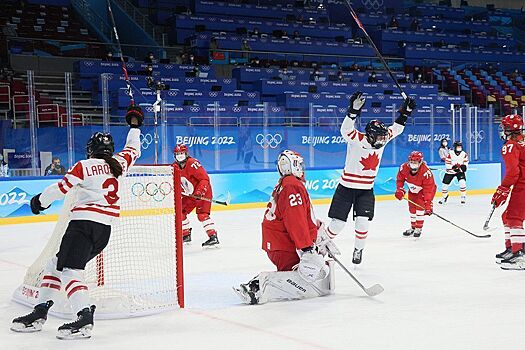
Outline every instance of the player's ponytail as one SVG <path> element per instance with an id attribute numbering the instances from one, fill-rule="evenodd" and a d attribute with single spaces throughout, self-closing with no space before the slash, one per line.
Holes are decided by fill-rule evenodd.
<path id="1" fill-rule="evenodd" d="M 109 155 L 105 155 L 103 158 L 108 165 L 109 165 L 110 169 L 111 172 L 114 177 L 117 178 L 122 175 L 123 171 L 121 164 L 114 158 L 113 157 Z"/>

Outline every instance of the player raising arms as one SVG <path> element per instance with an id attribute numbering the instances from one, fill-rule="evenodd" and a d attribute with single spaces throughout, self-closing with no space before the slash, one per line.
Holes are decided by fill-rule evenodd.
<path id="1" fill-rule="evenodd" d="M 181 182 L 183 190 L 182 207 L 183 242 L 187 243 L 191 242 L 191 229 L 189 220 L 187 216 L 195 209 L 198 218 L 209 239 L 202 243 L 202 247 L 209 247 L 218 246 L 219 242 L 213 219 L 210 217 L 211 207 L 211 201 L 201 200 L 197 198 L 212 199 L 212 189 L 209 176 L 204 168 L 197 159 L 189 156 L 186 144 L 178 144 L 174 149 L 174 155 L 175 161 L 174 165 L 179 166 L 181 170 Z"/>
<path id="2" fill-rule="evenodd" d="M 46 265 L 42 274 L 37 304 L 31 313 L 13 320 L 11 330 L 18 332 L 31 332 L 40 331 L 47 318 L 48 311 L 54 305 L 53 292 L 64 288 L 73 311 L 77 312 L 78 320 L 59 326 L 57 337 L 61 339 L 90 338 L 93 325 L 95 305 L 91 305 L 88 293 L 88 288 L 84 279 L 84 271 L 86 264 L 106 247 L 110 238 L 112 223 L 117 220 L 120 214 L 119 197 L 119 179 L 135 162 L 140 155 L 140 130 L 144 117 L 140 107 L 129 106 L 125 119 L 131 128 L 128 134 L 125 147 L 122 151 L 114 155 L 114 143 L 111 134 L 98 132 L 91 137 L 86 146 L 87 159 L 77 162 L 61 181 L 48 187 L 40 194 L 33 197 L 30 204 L 33 213 L 38 214 L 48 208 L 54 201 L 62 199 L 71 190 L 78 187 L 76 202 L 72 206 L 69 223 L 62 239 L 58 253 Z"/>
<path id="3" fill-rule="evenodd" d="M 496 255 L 496 261 L 501 263 L 501 268 L 508 270 L 525 270 L 525 253 L 524 249 L 525 237 L 525 231 L 523 225 L 525 218 L 525 138 L 523 134 L 524 126 L 523 118 L 519 115 L 507 115 L 502 118 L 500 135 L 505 142 L 501 151 L 505 164 L 505 176 L 492 197 L 492 204 L 498 207 L 504 204 L 510 193 L 510 197 L 508 205 L 502 216 L 504 225 L 510 234 L 505 239 L 506 251 Z"/>
<path id="4" fill-rule="evenodd" d="M 355 123 L 365 103 L 365 99 L 360 92 L 355 92 L 351 97 L 347 115 L 342 123 L 340 131 L 347 143 L 347 152 L 344 170 L 331 202 L 328 217 L 332 219 L 328 227 L 328 235 L 333 238 L 344 229 L 350 211 L 353 206 L 353 218 L 355 222 L 355 247 L 352 260 L 354 264 L 361 264 L 362 254 L 369 228 L 369 222 L 374 218 L 375 196 L 373 190 L 374 181 L 378 171 L 385 145 L 391 140 L 403 132 L 408 117 L 416 106 L 415 101 L 411 98 L 407 98 L 399 111 L 399 115 L 394 124 L 389 127 L 379 120 L 371 120 L 367 125 L 364 133 L 358 131 L 355 127 Z"/>
<path id="5" fill-rule="evenodd" d="M 408 161 L 402 164 L 398 172 L 396 181 L 397 189 L 394 196 L 399 200 L 403 199 L 406 193 L 404 189 L 405 182 L 407 183 L 409 191 L 408 196 L 408 202 L 411 221 L 411 228 L 404 232 L 403 236 L 408 237 L 412 235 L 417 238 L 420 237 L 424 223 L 425 215 L 432 215 L 433 205 L 432 201 L 436 193 L 437 187 L 432 173 L 423 158 L 423 154 L 418 151 L 412 151 L 408 157 Z"/>
<path id="6" fill-rule="evenodd" d="M 452 180 L 456 177 L 458 180 L 460 188 L 461 200 L 461 204 L 465 204 L 466 200 L 466 190 L 467 192 L 466 175 L 467 168 L 469 161 L 468 154 L 463 149 L 462 143 L 459 141 L 455 141 L 452 148 L 445 159 L 446 171 L 442 181 L 442 198 L 439 202 L 439 204 L 445 204 L 447 201 L 449 196 L 448 191 L 449 186 Z"/>
<path id="7" fill-rule="evenodd" d="M 317 225 L 313 221 L 310 199 L 304 184 L 304 165 L 303 158 L 296 152 L 285 150 L 278 157 L 277 168 L 281 177 L 273 192 L 265 213 L 262 225 L 262 248 L 267 254 L 272 263 L 276 266 L 278 272 L 263 272 L 245 284 L 241 284 L 239 288 L 233 288 L 246 304 L 260 304 L 272 301 L 300 299 L 322 296 L 331 293 L 334 287 L 334 283 L 331 265 L 326 263 L 323 254 L 327 253 L 326 246 L 333 254 L 338 254 L 337 248 L 327 236 L 324 230 L 324 226 L 319 223 L 319 238 Z"/>

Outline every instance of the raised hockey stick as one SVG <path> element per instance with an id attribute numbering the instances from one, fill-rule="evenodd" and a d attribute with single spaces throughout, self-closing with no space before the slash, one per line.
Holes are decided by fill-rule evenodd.
<path id="1" fill-rule="evenodd" d="M 207 198 L 190 194 L 184 194 L 182 195 L 188 197 L 209 202 L 221 205 L 228 206 L 230 202 L 231 198 L 231 196 L 229 192 L 228 191 L 226 201 L 221 201 L 214 199 Z"/>
<path id="2" fill-rule="evenodd" d="M 489 228 L 489 223 L 496 208 L 496 206 L 494 203 L 491 208 L 491 210 L 484 224 L 483 229 L 485 231 L 487 231 Z"/>
<path id="3" fill-rule="evenodd" d="M 375 284 L 370 287 L 366 288 L 345 266 L 335 257 L 335 254 L 332 254 L 327 248 L 330 257 L 344 270 L 361 289 L 369 296 L 375 296 L 383 292 L 384 288 L 379 284 Z"/>
<path id="4" fill-rule="evenodd" d="M 462 230 L 475 237 L 480 238 L 490 238 L 491 236 L 490 234 L 484 235 L 478 235 L 471 232 L 445 218 L 438 214 L 432 211 L 432 215 L 434 215 L 444 221 Z M 410 203 L 414 205 L 419 208 L 424 210 L 425 208 L 411 200 L 406 197 L 402 197 Z"/>
<path id="5" fill-rule="evenodd" d="M 372 39 L 367 32 L 363 25 L 359 19 L 350 2 L 350 0 L 344 0 L 349 10 L 351 15 L 354 19 L 359 28 L 362 30 L 367 40 L 374 50 L 376 55 L 380 60 L 384 66 L 390 76 L 399 90 L 403 98 L 406 100 L 408 96 L 404 91 L 393 74 L 388 65 L 375 44 Z"/>
<path id="6" fill-rule="evenodd" d="M 113 31 L 117 42 L 117 46 L 119 51 L 119 55 L 122 63 L 122 68 L 124 76 L 125 81 L 127 86 L 126 93 L 129 97 L 131 106 L 135 104 L 134 98 L 132 90 L 132 85 L 129 78 L 125 61 L 121 45 L 116 26 L 116 24 L 112 10 L 111 4 L 111 0 L 107 0 L 107 4 L 110 18 L 112 23 Z"/>

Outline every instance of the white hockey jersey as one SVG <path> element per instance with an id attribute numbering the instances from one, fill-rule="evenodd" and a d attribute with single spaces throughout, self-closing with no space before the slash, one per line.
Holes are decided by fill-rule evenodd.
<path id="1" fill-rule="evenodd" d="M 339 184 L 348 188 L 361 189 L 369 189 L 373 188 L 374 183 L 379 167 L 382 156 L 386 145 L 379 149 L 376 149 L 368 142 L 365 134 L 355 129 L 355 120 L 345 117 L 340 130 L 342 135 L 347 142 L 347 151 L 345 165 Z M 387 128 L 389 129 L 387 144 L 394 138 L 403 132 L 405 126 L 395 123 Z"/>
<path id="2" fill-rule="evenodd" d="M 446 173 L 449 174 L 456 174 L 456 171 L 452 170 L 455 165 L 459 166 L 463 165 L 468 166 L 469 160 L 468 154 L 464 151 L 461 151 L 458 155 L 454 150 L 450 150 L 450 151 L 448 155 L 445 160 L 446 169 Z"/>
<path id="3" fill-rule="evenodd" d="M 49 206 L 53 201 L 61 199 L 74 187 L 78 186 L 77 201 L 72 205 L 70 220 L 88 220 L 107 225 L 111 225 L 114 220 L 120 216 L 119 195 L 119 180 L 112 175 L 108 164 L 102 159 L 90 158 L 76 163 L 68 172 L 60 182 L 48 186 L 42 193 L 40 197 L 41 205 L 45 208 Z M 136 128 L 131 128 L 127 136 L 126 144 L 123 150 L 117 153 L 113 156 L 122 166 L 124 173 L 131 167 L 140 156 L 140 130 Z"/>

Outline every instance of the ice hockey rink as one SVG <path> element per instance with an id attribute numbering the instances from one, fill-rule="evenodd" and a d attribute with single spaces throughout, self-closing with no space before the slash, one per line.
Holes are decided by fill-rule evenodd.
<path id="1" fill-rule="evenodd" d="M 205 238 L 204 232 L 196 224 L 192 236 L 194 243 L 185 247 L 184 257 L 186 298 L 186 308 L 153 316 L 120 320 L 96 321 L 92 339 L 70 342 L 57 340 L 54 333 L 63 320 L 50 317 L 41 333 L 16 334 L 9 331 L 11 319 L 30 310 L 11 301 L 11 294 L 22 280 L 27 268 L 35 259 L 51 234 L 54 223 L 26 224 L 0 227 L 0 349 L 306 349 L 493 349 L 511 346 L 521 346 L 525 340 L 525 325 L 523 315 L 525 304 L 525 273 L 517 271 L 503 271 L 494 262 L 494 255 L 503 249 L 500 210 L 496 211 L 491 223 L 491 239 L 475 238 L 434 217 L 427 219 L 422 237 L 418 240 L 401 237 L 409 221 L 406 201 L 378 201 L 363 258 L 363 264 L 357 268 L 352 268 L 353 228 L 350 224 L 336 240 L 342 252 L 340 258 L 365 285 L 382 284 L 386 291 L 374 298 L 367 297 L 340 268 L 336 267 L 336 291 L 334 295 L 315 299 L 250 306 L 241 304 L 231 287 L 249 279 L 261 271 L 273 268 L 260 246 L 260 225 L 264 208 L 215 212 L 221 243 L 220 249 L 202 251 L 200 244 Z M 435 211 L 452 221 L 478 234 L 483 234 L 482 226 L 490 207 L 490 196 L 469 196 L 467 205 L 460 206 L 458 197 L 451 197 L 445 207 L 435 204 Z M 319 217 L 326 218 L 328 205 L 317 205 L 316 210 Z"/>

